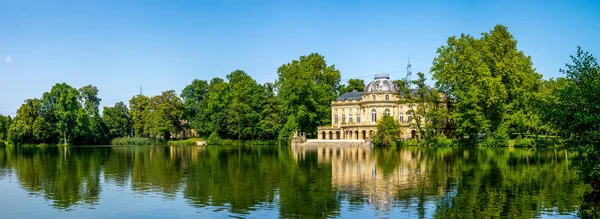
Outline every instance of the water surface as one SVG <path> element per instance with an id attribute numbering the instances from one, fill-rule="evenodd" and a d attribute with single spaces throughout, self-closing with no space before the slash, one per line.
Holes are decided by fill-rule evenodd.
<path id="1" fill-rule="evenodd" d="M 0 210 L 3 218 L 47 218 L 70 217 L 103 218 L 186 218 L 190 217 L 213 218 L 231 217 L 250 218 L 291 218 L 298 217 L 321 218 L 331 217 L 350 218 L 483 218 L 491 217 L 514 218 L 577 218 L 584 194 L 590 189 L 579 178 L 571 163 L 574 156 L 563 150 L 550 150 L 505 148 L 499 149 L 411 148 L 380 150 L 357 147 L 338 147 L 284 148 L 272 146 L 237 147 L 231 146 L 187 147 L 114 147 L 34 148 L 0 149 Z"/>

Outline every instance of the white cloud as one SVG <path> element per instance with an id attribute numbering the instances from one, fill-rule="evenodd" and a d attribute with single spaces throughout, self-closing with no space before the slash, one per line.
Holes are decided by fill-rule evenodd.
<path id="1" fill-rule="evenodd" d="M 12 57 L 8 56 L 6 58 L 5 56 L 4 62 L 7 63 L 11 63 L 12 61 Z"/>

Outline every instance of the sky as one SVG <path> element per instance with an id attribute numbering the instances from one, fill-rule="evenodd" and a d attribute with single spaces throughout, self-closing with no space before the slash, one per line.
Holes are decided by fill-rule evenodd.
<path id="1" fill-rule="evenodd" d="M 351 78 L 359 78 L 369 82 L 376 73 L 388 73 L 392 79 L 404 78 L 409 57 L 413 72 L 428 73 L 438 48 L 446 43 L 448 37 L 465 33 L 478 37 L 498 24 L 506 25 L 518 42 L 518 48 L 531 57 L 535 68 L 546 78 L 563 76 L 559 71 L 576 51 L 578 45 L 598 58 L 600 54 L 600 1 L 387 1 L 285 1 L 247 0 L 227 1 L 181 0 L 57 1 L 0 0 L 0 114 L 13 116 L 25 99 L 39 98 L 55 84 L 65 82 L 77 88 L 90 84 L 97 86 L 103 106 L 111 106 L 120 101 L 127 103 L 131 97 L 140 93 L 140 86 L 144 95 L 157 95 L 166 90 L 174 90 L 178 93 L 194 79 L 210 80 L 215 77 L 225 78 L 227 74 L 237 69 L 243 70 L 260 83 L 272 82 L 277 79 L 277 67 L 314 52 L 324 55 L 327 62 L 341 71 L 343 83 Z"/>

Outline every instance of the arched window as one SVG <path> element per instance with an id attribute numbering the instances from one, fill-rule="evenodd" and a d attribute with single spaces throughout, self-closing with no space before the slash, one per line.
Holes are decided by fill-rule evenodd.
<path id="1" fill-rule="evenodd" d="M 342 114 L 342 124 L 345 124 L 345 114 Z"/>
<path id="2" fill-rule="evenodd" d="M 373 109 L 371 113 L 372 115 L 372 122 L 375 123 L 377 118 L 377 113 L 375 109 Z"/>
<path id="3" fill-rule="evenodd" d="M 404 115 L 405 114 L 401 113 L 399 115 L 399 120 L 400 122 L 404 122 Z"/>
<path id="4" fill-rule="evenodd" d="M 349 122 L 351 125 L 353 121 L 352 118 L 352 114 L 349 114 Z"/>
<path id="5" fill-rule="evenodd" d="M 356 119 L 357 123 L 358 123 L 362 122 L 360 120 L 360 114 L 356 114 Z"/>
<path id="6" fill-rule="evenodd" d="M 389 116 L 390 116 L 391 113 L 389 109 L 386 109 L 384 113 Z"/>

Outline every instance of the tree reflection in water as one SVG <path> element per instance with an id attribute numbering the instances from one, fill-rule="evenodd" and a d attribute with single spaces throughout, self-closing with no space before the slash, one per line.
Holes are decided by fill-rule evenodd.
<path id="1" fill-rule="evenodd" d="M 589 193 L 589 186 L 582 183 L 573 169 L 569 167 L 569 160 L 573 155 L 559 150 L 513 149 L 408 148 L 382 150 L 359 147 L 300 147 L 284 148 L 268 146 L 256 147 L 134 147 L 12 148 L 0 149 L 0 181 L 12 175 L 17 179 L 22 189 L 43 196 L 58 210 L 99 205 L 100 194 L 110 186 L 130 190 L 140 195 L 157 194 L 169 199 L 184 198 L 189 205 L 201 209 L 224 209 L 236 215 L 252 214 L 256 210 L 275 211 L 282 217 L 313 217 L 320 218 L 342 216 L 350 212 L 362 212 L 371 216 L 391 217 L 408 212 L 419 217 L 458 218 L 502 217 L 507 218 L 527 218 L 548 215 L 576 215 L 581 205 L 580 216 L 596 215 L 597 197 Z"/>

